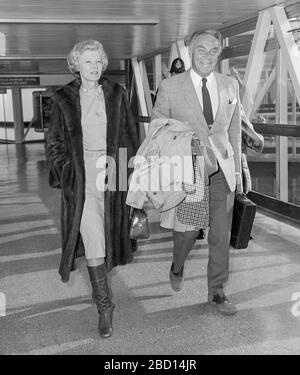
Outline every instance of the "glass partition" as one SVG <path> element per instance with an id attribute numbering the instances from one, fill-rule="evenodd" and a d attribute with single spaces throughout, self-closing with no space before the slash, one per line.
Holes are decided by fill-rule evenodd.
<path id="1" fill-rule="evenodd" d="M 10 89 L 0 89 L 0 143 L 14 142 L 14 134 L 13 117 L 12 94 L 12 90 Z"/>
<path id="2" fill-rule="evenodd" d="M 252 190 L 262 194 L 295 204 L 300 206 L 300 138 L 287 137 L 264 134 L 265 146 L 262 153 L 258 154 L 251 150 L 247 149 L 247 157 L 252 180 Z M 284 65 L 284 60 L 280 54 L 277 40 L 272 27 L 270 27 L 268 39 L 265 47 L 263 68 L 253 102 L 253 108 L 249 118 L 259 133 L 260 124 L 279 124 L 300 126 L 300 111 L 292 82 Z M 251 45 L 251 40 L 255 30 L 226 39 L 227 52 L 226 57 L 221 64 L 224 73 L 234 75 L 240 82 L 240 93 L 242 99 L 244 92 L 243 81 Z M 243 51 L 248 51 L 248 53 L 240 55 Z"/>

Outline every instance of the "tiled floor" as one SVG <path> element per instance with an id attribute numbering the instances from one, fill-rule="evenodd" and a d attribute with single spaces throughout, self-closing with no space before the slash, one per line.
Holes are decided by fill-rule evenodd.
<path id="1" fill-rule="evenodd" d="M 171 233 L 161 229 L 155 221 L 155 212 L 150 213 L 152 234 L 149 240 L 141 241 L 133 263 L 113 270 L 111 278 L 116 308 L 114 316 L 114 336 L 105 340 L 99 338 L 97 332 L 97 311 L 91 300 L 89 282 L 84 260 L 80 259 L 77 263 L 78 267 L 67 284 L 62 283 L 57 272 L 60 254 L 59 215 L 59 191 L 48 188 L 48 170 L 43 144 L 31 144 L 24 146 L 0 145 L 0 354 L 300 354 L 300 229 L 286 222 L 281 222 L 258 210 L 253 231 L 253 239 L 246 250 L 231 250 L 231 271 L 226 291 L 240 311 L 233 317 L 220 316 L 213 308 L 207 305 L 206 272 L 208 248 L 205 240 L 198 241 L 190 255 L 186 267 L 186 282 L 182 292 L 176 293 L 171 290 L 168 279 L 172 250 Z"/>

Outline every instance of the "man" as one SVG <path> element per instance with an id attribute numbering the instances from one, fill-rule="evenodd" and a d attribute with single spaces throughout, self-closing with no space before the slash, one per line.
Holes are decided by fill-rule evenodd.
<path id="1" fill-rule="evenodd" d="M 229 248 L 231 227 L 235 190 L 242 193 L 241 166 L 241 125 L 240 102 L 237 82 L 234 78 L 214 72 L 217 62 L 222 50 L 222 37 L 220 33 L 214 30 L 206 30 L 202 32 L 197 32 L 192 36 L 189 47 L 189 51 L 191 62 L 191 69 L 181 74 L 162 81 L 160 85 L 155 106 L 151 118 L 174 118 L 189 125 L 206 147 L 210 162 L 206 164 L 209 175 L 209 230 L 208 234 L 209 256 L 207 269 L 208 291 L 208 302 L 217 308 L 223 314 L 232 315 L 237 312 L 236 308 L 224 294 L 224 285 L 228 278 L 229 272 Z M 192 248 L 199 233 L 199 229 L 186 226 L 185 230 L 179 231 L 173 230 L 174 247 L 173 252 L 173 261 L 169 275 L 172 288 L 177 291 L 182 289 L 184 277 L 183 272 L 185 259 Z"/>
<path id="2" fill-rule="evenodd" d="M 172 63 L 171 65 L 170 72 L 171 76 L 172 76 L 185 72 L 185 66 L 184 61 L 180 58 L 175 58 Z M 200 227 L 199 234 L 197 237 L 197 239 L 201 240 L 205 238 L 205 229 L 201 228 Z M 157 97 L 157 94 L 156 95 Z"/>

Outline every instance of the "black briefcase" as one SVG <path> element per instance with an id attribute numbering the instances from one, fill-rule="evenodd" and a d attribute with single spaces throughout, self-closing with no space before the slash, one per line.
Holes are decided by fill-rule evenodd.
<path id="1" fill-rule="evenodd" d="M 256 211 L 256 205 L 244 194 L 236 194 L 234 203 L 231 236 L 230 244 L 237 249 L 242 249 L 247 248 L 250 237 L 254 219 Z"/>

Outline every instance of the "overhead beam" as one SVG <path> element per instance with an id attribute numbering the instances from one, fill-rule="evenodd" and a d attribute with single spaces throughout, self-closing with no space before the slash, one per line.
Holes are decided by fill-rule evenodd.
<path id="1" fill-rule="evenodd" d="M 58 60 L 63 59 L 65 60 L 67 56 L 65 55 L 50 56 L 40 55 L 35 55 L 31 56 L 0 56 L 0 60 L 5 61 L 13 60 L 15 61 L 22 60 L 20 61 L 27 60 Z"/>
<path id="2" fill-rule="evenodd" d="M 153 57 L 159 54 L 163 55 L 164 54 L 169 52 L 169 47 L 162 47 L 164 48 L 159 48 L 154 50 L 154 51 L 147 53 L 135 56 L 139 61 L 141 60 L 145 60 Z"/>
<path id="3" fill-rule="evenodd" d="M 257 23 L 257 16 L 254 16 L 254 17 L 246 19 L 247 20 L 240 21 L 233 24 L 232 23 L 223 27 L 219 29 L 223 37 L 229 37 L 237 35 L 254 30 Z"/>
<path id="4" fill-rule="evenodd" d="M 291 4 L 287 4 L 285 8 L 285 9 L 287 16 L 289 19 L 295 17 L 299 16 L 300 12 L 300 2 L 298 0 L 294 0 L 289 2 Z"/>
<path id="5" fill-rule="evenodd" d="M 246 42 L 242 44 L 225 47 L 222 51 L 221 58 L 221 60 L 224 59 L 243 56 L 249 55 L 253 43 L 251 42 Z M 278 48 L 278 44 L 277 44 L 275 39 L 273 37 L 272 39 L 268 39 L 265 46 L 264 51 L 265 52 L 277 49 Z"/>
<path id="6" fill-rule="evenodd" d="M 53 19 L 47 18 L 40 19 L 36 18 L 20 18 L 0 19 L 0 24 L 121 24 L 144 25 L 156 25 L 160 22 L 158 18 L 123 18 L 117 17 L 119 18 L 107 19 L 61 19 L 57 18 Z"/>
<path id="7" fill-rule="evenodd" d="M 230 37 L 248 32 L 254 30 L 257 23 L 258 15 L 252 15 L 254 16 L 249 15 L 247 18 L 241 19 L 236 19 L 229 22 L 225 24 L 221 28 L 217 29 L 222 33 L 223 37 Z M 291 17 L 299 16 L 300 12 L 300 2 L 296 0 L 294 1 L 290 1 L 289 4 L 286 4 L 285 9 L 288 18 L 293 18 Z"/>

